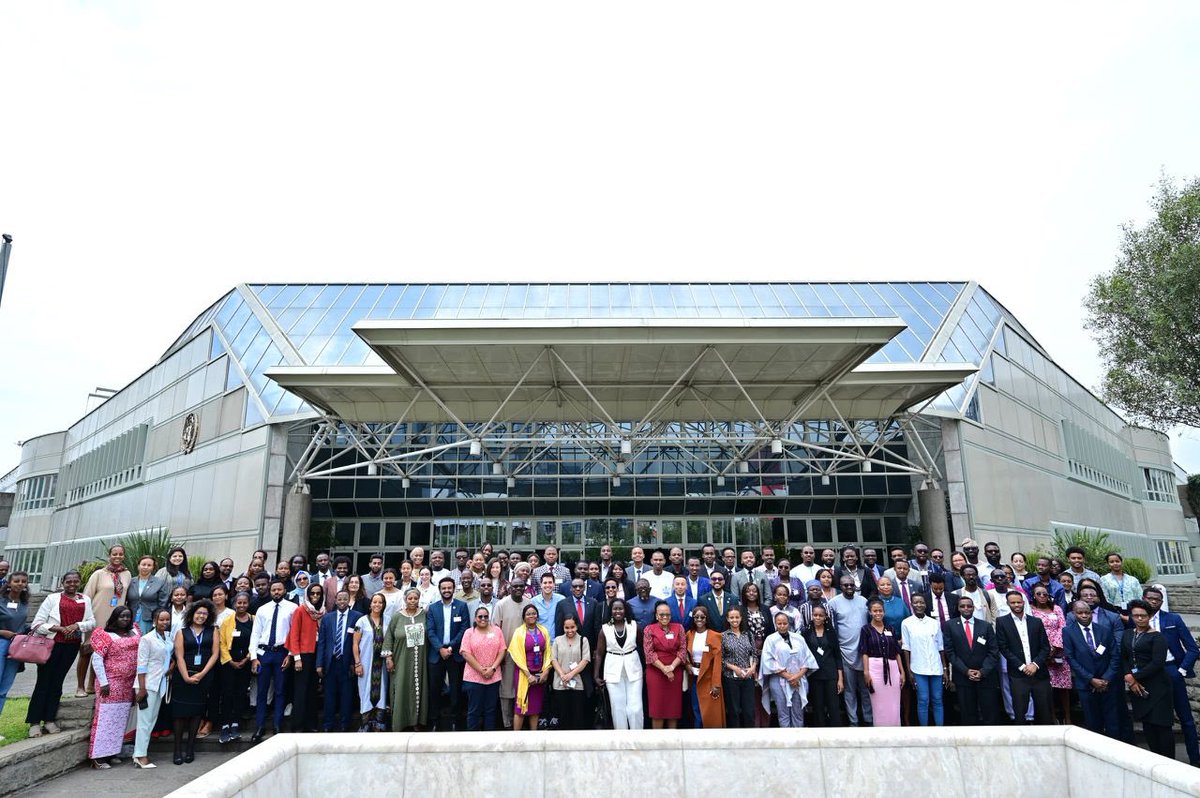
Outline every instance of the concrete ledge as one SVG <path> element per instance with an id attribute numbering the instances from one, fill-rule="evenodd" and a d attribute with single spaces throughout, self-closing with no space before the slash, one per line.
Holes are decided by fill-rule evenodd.
<path id="1" fill-rule="evenodd" d="M 893 786 L 887 774 L 903 773 L 906 794 L 936 794 L 986 763 L 989 771 L 1020 773 L 1022 782 L 1059 785 L 1062 798 L 1093 798 L 1098 794 L 1185 798 L 1200 795 L 1200 771 L 1076 727 L 985 727 L 822 729 L 754 729 L 606 732 L 532 732 L 279 735 L 172 793 L 167 798 L 278 798 L 285 795 L 324 797 L 344 792 L 347 775 L 370 774 L 371 783 L 388 785 L 388 795 L 397 798 L 461 794 L 463 784 L 492 783 L 497 773 L 522 772 L 525 798 L 552 798 L 577 792 L 580 784 L 605 783 L 605 793 L 630 794 L 644 790 L 648 773 L 654 774 L 655 793 L 664 796 L 736 795 L 745 790 L 747 774 L 753 774 L 756 790 L 778 788 L 792 791 L 794 773 L 807 773 L 806 791 L 816 795 L 871 795 Z M 778 767 L 783 750 L 788 758 L 786 772 Z"/>
<path id="2" fill-rule="evenodd" d="M 0 796 L 18 793 L 37 783 L 56 777 L 76 767 L 87 759 L 90 728 L 79 728 L 37 738 L 19 741 L 0 748 Z"/>

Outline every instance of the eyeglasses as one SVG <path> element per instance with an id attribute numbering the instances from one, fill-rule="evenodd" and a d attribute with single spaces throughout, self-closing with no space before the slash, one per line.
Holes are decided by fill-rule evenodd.
<path id="1" fill-rule="evenodd" d="M 940 554 L 935 554 L 931 555 L 932 559 L 937 559 L 939 560 L 944 559 L 944 555 L 939 553 Z"/>

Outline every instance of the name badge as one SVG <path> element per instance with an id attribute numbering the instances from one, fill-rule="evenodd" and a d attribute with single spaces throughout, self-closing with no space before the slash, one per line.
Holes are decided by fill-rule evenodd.
<path id="1" fill-rule="evenodd" d="M 110 606 L 114 608 L 118 606 L 118 599 L 114 596 L 110 601 Z"/>
<path id="2" fill-rule="evenodd" d="M 452 618 L 452 622 L 457 623 L 461 622 L 462 619 L 461 616 L 453 616 Z"/>
<path id="3" fill-rule="evenodd" d="M 555 578 L 555 584 L 560 584 L 564 581 L 563 580 L 562 578 Z"/>
<path id="4" fill-rule="evenodd" d="M 8 602 L 7 604 L 7 608 L 11 610 L 16 610 L 19 606 L 17 602 Z"/>
<path id="5" fill-rule="evenodd" d="M 891 630 L 885 629 L 883 633 L 886 636 L 893 636 L 893 634 Z"/>
<path id="6" fill-rule="evenodd" d="M 489 632 L 486 636 L 488 639 L 492 639 L 495 636 L 493 632 Z"/>
<path id="7" fill-rule="evenodd" d="M 824 649 L 818 646 L 817 651 L 818 656 L 823 656 L 824 654 Z"/>
<path id="8" fill-rule="evenodd" d="M 534 653 L 540 653 L 541 649 L 541 645 L 534 645 L 532 649 Z"/>
<path id="9" fill-rule="evenodd" d="M 664 636 L 666 640 L 674 640 L 675 636 L 674 633 L 668 633 Z"/>
<path id="10" fill-rule="evenodd" d="M 202 662 L 202 655 L 199 653 L 197 653 L 194 658 L 194 666 L 201 666 Z"/>
<path id="11" fill-rule="evenodd" d="M 1098 645 L 1094 652 L 1098 655 L 1102 655 L 1105 653 L 1106 647 L 1103 645 Z"/>
<path id="12" fill-rule="evenodd" d="M 707 645 L 705 645 L 702 650 L 706 653 L 710 651 L 710 647 Z"/>
<path id="13" fill-rule="evenodd" d="M 985 637 L 978 637 L 975 641 L 981 644 L 986 644 L 987 640 Z"/>
<path id="14" fill-rule="evenodd" d="M 241 631 L 235 629 L 232 633 L 232 637 L 236 638 L 241 636 Z"/>

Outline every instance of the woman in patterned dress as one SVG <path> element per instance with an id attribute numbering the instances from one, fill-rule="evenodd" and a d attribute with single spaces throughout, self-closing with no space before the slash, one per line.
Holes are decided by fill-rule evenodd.
<path id="1" fill-rule="evenodd" d="M 410 588 L 404 592 L 404 607 L 393 614 L 386 631 L 383 646 L 383 654 L 391 683 L 392 731 L 401 731 L 413 728 L 421 731 L 427 726 L 428 710 L 427 661 L 428 639 L 425 633 L 426 611 L 420 608 L 421 592 L 418 588 Z"/>
<path id="2" fill-rule="evenodd" d="M 522 611 L 523 626 L 514 633 L 510 641 L 508 651 L 515 665 L 514 676 L 516 691 L 513 719 L 513 731 L 520 731 L 527 719 L 531 730 L 537 730 L 544 701 L 545 685 L 551 679 L 553 659 L 548 629 L 538 623 L 538 609 L 531 604 Z"/>
<path id="3" fill-rule="evenodd" d="M 386 601 L 383 595 L 377 594 L 370 599 L 369 611 L 356 622 L 354 636 L 355 665 L 354 672 L 357 676 L 361 715 L 364 729 L 383 730 L 382 718 L 388 707 L 389 696 L 388 675 L 383 652 L 385 629 L 383 619 Z"/>
<path id="4" fill-rule="evenodd" d="M 1038 585 L 1033 588 L 1030 612 L 1042 621 L 1051 647 L 1050 657 L 1047 662 L 1051 685 L 1055 692 L 1063 717 L 1062 722 L 1069 725 L 1071 721 L 1072 678 L 1070 668 L 1064 656 L 1062 633 L 1065 623 L 1065 617 L 1061 608 L 1051 600 L 1049 590 L 1044 586 Z"/>
<path id="5" fill-rule="evenodd" d="M 96 705 L 91 727 L 89 754 L 92 767 L 96 769 L 108 769 L 112 763 L 117 765 L 133 701 L 133 688 L 137 665 L 139 633 L 129 606 L 118 606 L 112 613 L 103 629 L 93 633 L 91 663 L 97 680 Z"/>

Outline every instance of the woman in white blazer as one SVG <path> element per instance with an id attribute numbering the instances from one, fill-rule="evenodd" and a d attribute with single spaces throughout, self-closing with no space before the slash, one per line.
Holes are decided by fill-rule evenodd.
<path id="1" fill-rule="evenodd" d="M 63 682 L 80 651 L 83 637 L 95 627 L 95 619 L 90 599 L 80 592 L 81 576 L 77 571 L 68 571 L 62 579 L 63 590 L 46 596 L 34 619 L 31 631 L 55 640 L 48 662 L 38 666 L 37 679 L 29 704 L 26 721 L 29 726 L 29 737 L 38 737 L 44 733 L 55 733 L 60 731 L 55 722 L 60 704 Z"/>
<path id="2" fill-rule="evenodd" d="M 638 625 L 632 620 L 627 620 L 627 605 L 623 599 L 614 599 L 609 609 L 609 620 L 602 627 L 597 643 L 594 667 L 594 680 L 597 687 L 605 689 L 609 697 L 613 728 L 618 730 L 643 729 L 642 685 L 644 674 L 638 651 Z"/>

